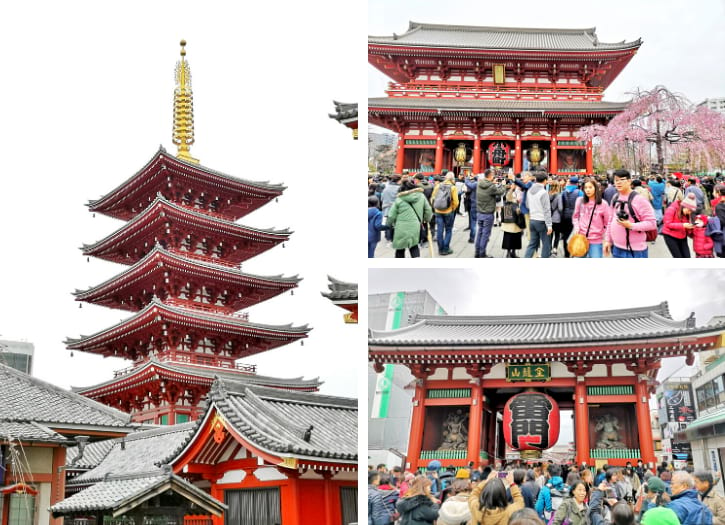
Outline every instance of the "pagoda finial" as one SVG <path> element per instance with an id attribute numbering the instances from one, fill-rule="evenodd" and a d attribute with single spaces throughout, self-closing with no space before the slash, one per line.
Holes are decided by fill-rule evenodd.
<path id="1" fill-rule="evenodd" d="M 193 103 L 193 94 L 191 88 L 191 74 L 189 66 L 185 59 L 186 53 L 185 47 L 186 43 L 185 39 L 180 41 L 181 51 L 180 50 L 181 59 L 176 65 L 175 75 L 176 77 L 176 87 L 174 93 L 174 115 L 173 136 L 172 141 L 178 148 L 177 157 L 188 162 L 199 163 L 199 160 L 194 158 L 190 155 L 190 147 L 194 142 Z"/>

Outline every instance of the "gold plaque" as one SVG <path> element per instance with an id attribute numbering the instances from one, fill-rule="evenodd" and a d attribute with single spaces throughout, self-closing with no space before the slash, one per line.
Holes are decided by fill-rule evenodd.
<path id="1" fill-rule="evenodd" d="M 493 78 L 495 84 L 505 84 L 505 64 L 493 64 Z"/>

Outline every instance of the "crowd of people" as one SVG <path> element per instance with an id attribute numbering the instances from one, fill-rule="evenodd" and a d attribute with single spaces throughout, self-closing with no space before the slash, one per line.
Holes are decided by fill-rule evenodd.
<path id="1" fill-rule="evenodd" d="M 435 239 L 438 256 L 452 255 L 451 242 L 456 215 L 468 215 L 468 242 L 474 245 L 474 258 L 491 258 L 488 247 L 493 228 L 500 227 L 503 232 L 501 247 L 509 258 L 516 258 L 526 242 L 524 257 L 551 257 L 563 253 L 564 257 L 584 257 L 647 258 L 651 244 L 660 235 L 673 258 L 691 258 L 689 238 L 696 258 L 725 257 L 725 247 L 722 228 L 725 224 L 725 181 L 720 173 L 704 179 L 651 176 L 647 179 L 635 178 L 625 169 L 616 170 L 609 176 L 561 177 L 541 172 L 523 172 L 502 177 L 494 169 L 486 169 L 483 174 L 455 177 L 452 171 L 439 176 L 418 174 L 369 180 L 368 213 L 368 257 L 373 258 L 383 234 L 394 250 L 396 257 L 420 257 L 420 248 Z"/>
<path id="2" fill-rule="evenodd" d="M 655 472 L 646 468 L 640 459 L 635 466 L 628 462 L 625 467 L 608 467 L 594 469 L 588 466 L 559 465 L 550 462 L 527 465 L 518 462 L 507 467 L 443 467 L 438 460 L 432 460 L 424 471 L 412 473 L 397 467 L 389 470 L 383 465 L 368 470 L 368 525 L 636 525 L 725 525 L 725 498 L 713 488 L 720 480 L 709 471 L 675 470 L 664 462 Z"/>

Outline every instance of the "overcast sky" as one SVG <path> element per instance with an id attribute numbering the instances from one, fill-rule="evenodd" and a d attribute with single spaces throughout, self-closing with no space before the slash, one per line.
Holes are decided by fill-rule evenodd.
<path id="1" fill-rule="evenodd" d="M 302 347 L 299 342 L 244 361 L 258 364 L 258 373 L 283 377 L 322 377 L 326 394 L 357 396 L 357 369 L 365 369 L 363 326 L 343 325 L 343 311 L 319 295 L 327 289 L 327 273 L 347 281 L 358 281 L 361 268 L 351 263 L 351 253 L 364 257 L 364 242 L 346 234 L 346 195 L 356 166 L 362 165 L 364 140 L 353 141 L 350 130 L 327 116 L 334 111 L 333 100 L 355 102 L 364 98 L 363 26 L 360 22 L 355 43 L 346 20 L 364 20 L 364 6 L 351 7 L 331 1 L 319 2 L 311 18 L 308 5 L 285 1 L 283 8 L 272 3 L 120 2 L 15 2 L 4 6 L 0 46 L 4 50 L 2 62 L 0 147 L 2 152 L 0 226 L 3 244 L 0 250 L 0 338 L 31 341 L 36 349 L 35 375 L 64 387 L 93 385 L 111 378 L 113 370 L 128 367 L 131 362 L 78 353 L 72 359 L 62 343 L 65 338 L 95 333 L 129 316 L 127 312 L 86 305 L 79 309 L 70 292 L 101 283 L 126 267 L 83 257 L 78 247 L 98 241 L 121 226 L 123 222 L 100 215 L 93 218 L 84 204 L 112 190 L 142 167 L 162 145 L 175 154 L 171 139 L 175 63 L 179 58 L 179 41 L 186 38 L 193 83 L 196 143 L 190 151 L 205 166 L 243 178 L 284 183 L 289 187 L 281 198 L 239 221 L 254 227 L 291 228 L 291 241 L 243 264 L 246 273 L 300 275 L 304 278 L 298 290 L 272 299 L 250 310 L 250 321 L 273 324 L 310 324 L 314 329 Z"/>
<path id="2" fill-rule="evenodd" d="M 642 37 L 643 43 L 638 53 L 605 92 L 605 100 L 620 101 L 629 99 L 627 93 L 638 88 L 649 89 L 659 84 L 684 94 L 695 104 L 707 98 L 725 97 L 725 68 L 721 63 L 722 51 L 725 47 L 725 0 L 700 0 L 691 3 L 674 0 L 609 0 L 605 2 L 583 2 L 579 0 L 554 0 L 544 3 L 537 0 L 514 0 L 498 4 L 483 3 L 475 0 L 460 0 L 452 4 L 431 0 L 368 0 L 368 35 L 389 36 L 406 32 L 410 21 L 446 24 L 513 27 L 596 28 L 599 41 L 607 42 L 633 41 Z M 390 79 L 369 64 L 368 90 L 371 97 L 385 96 L 384 91 Z"/>

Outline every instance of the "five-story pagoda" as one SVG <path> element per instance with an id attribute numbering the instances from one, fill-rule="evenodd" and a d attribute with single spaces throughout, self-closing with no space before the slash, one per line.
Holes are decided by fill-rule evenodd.
<path id="1" fill-rule="evenodd" d="M 194 140 L 191 77 L 182 40 L 181 58 L 176 67 L 173 143 L 179 148 L 176 158 L 161 148 L 141 170 L 102 198 L 89 202 L 90 210 L 125 221 L 124 225 L 103 239 L 82 249 L 84 254 L 127 265 L 126 270 L 99 285 L 75 294 L 77 300 L 132 312 L 130 317 L 95 334 L 65 341 L 68 349 L 131 359 L 134 363 L 104 383 L 78 389 L 81 394 L 133 414 L 133 420 L 152 423 L 173 424 L 196 418 L 203 410 L 198 406 L 217 376 L 259 385 L 301 391 L 316 391 L 321 383 L 316 379 L 283 379 L 256 375 L 256 367 L 236 361 L 307 337 L 308 326 L 278 326 L 250 323 L 247 314 L 238 312 L 296 287 L 300 278 L 277 276 L 262 277 L 241 272 L 241 263 L 289 239 L 290 230 L 261 229 L 239 224 L 235 221 L 281 195 L 285 186 L 237 179 L 202 166 L 189 152 Z"/>

